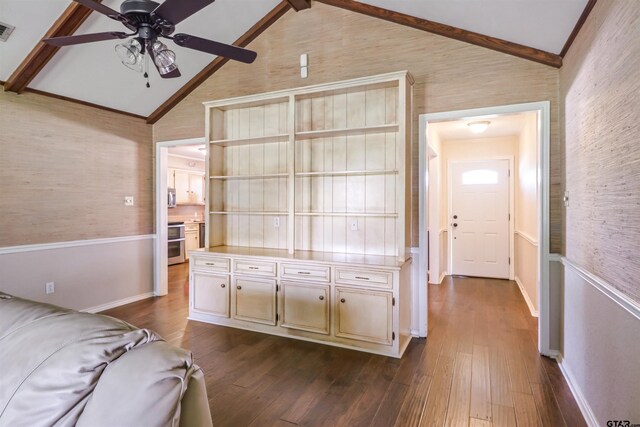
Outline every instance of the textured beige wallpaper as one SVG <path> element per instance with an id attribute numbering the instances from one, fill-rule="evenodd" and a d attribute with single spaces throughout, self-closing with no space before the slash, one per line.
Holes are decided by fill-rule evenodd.
<path id="1" fill-rule="evenodd" d="M 636 301 L 640 303 L 640 1 L 620 0 L 600 0 L 596 5 L 568 54 L 561 72 L 561 96 L 565 103 L 564 120 L 566 160 L 566 188 L 569 192 L 570 204 L 566 211 L 566 256 L 573 262 L 606 280 Z"/>
<path id="2" fill-rule="evenodd" d="M 413 187 L 417 188 L 418 114 L 425 113 L 547 100 L 551 101 L 552 189 L 552 252 L 561 249 L 560 186 L 558 70 L 553 68 L 396 24 L 358 14 L 320 3 L 314 3 L 311 9 L 296 13 L 290 11 L 248 46 L 258 52 L 258 59 L 251 65 L 230 62 L 193 92 L 154 126 L 154 137 L 158 141 L 202 136 L 204 132 L 203 109 L 201 102 L 206 101 L 341 80 L 408 69 L 415 76 L 414 101 Z M 309 53 L 309 79 L 299 78 L 299 55 L 303 53 Z M 413 191 L 413 223 L 417 224 L 418 191 Z M 417 228 L 413 226 L 413 244 L 417 245 Z"/>
<path id="3" fill-rule="evenodd" d="M 139 119 L 29 93 L 18 95 L 0 90 L 0 182 L 3 186 L 0 201 L 0 247 L 29 244 L 146 234 L 153 233 L 152 128 Z M 135 196 L 135 207 L 124 207 L 124 196 Z"/>

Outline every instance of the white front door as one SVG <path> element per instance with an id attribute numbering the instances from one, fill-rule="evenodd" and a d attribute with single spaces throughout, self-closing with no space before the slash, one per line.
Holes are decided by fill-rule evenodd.
<path id="1" fill-rule="evenodd" d="M 451 186 L 450 193 L 452 210 L 450 218 L 452 267 L 452 274 L 461 275 L 509 279 L 509 271 L 510 242 L 509 233 L 509 160 L 488 160 L 480 161 L 451 162 Z"/>

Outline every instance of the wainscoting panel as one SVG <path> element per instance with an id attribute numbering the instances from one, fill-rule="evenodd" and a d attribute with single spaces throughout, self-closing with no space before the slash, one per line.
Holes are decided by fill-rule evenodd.
<path id="1" fill-rule="evenodd" d="M 522 293 L 531 313 L 531 315 L 537 317 L 539 310 L 538 283 L 538 245 L 536 240 L 520 232 L 516 231 L 514 240 L 515 248 L 515 279 Z"/>
<path id="2" fill-rule="evenodd" d="M 637 359 L 640 352 L 640 307 L 628 299 L 611 285 L 563 258 L 564 270 L 563 308 L 564 316 L 563 339 L 561 366 L 589 426 L 606 426 L 608 420 L 628 420 L 636 424 L 640 418 L 640 407 L 638 403 L 640 376 L 640 364 Z"/>
<path id="3" fill-rule="evenodd" d="M 119 238 L 100 239 L 39 245 L 20 246 L 1 249 L 0 254 L 0 291 L 21 297 L 70 308 L 91 311 L 126 303 L 153 295 L 153 235 L 144 235 Z M 45 282 L 55 282 L 55 294 L 45 294 Z"/>

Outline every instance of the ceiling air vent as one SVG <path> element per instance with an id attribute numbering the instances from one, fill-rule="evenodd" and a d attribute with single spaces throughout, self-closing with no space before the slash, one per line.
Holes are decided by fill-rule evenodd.
<path id="1" fill-rule="evenodd" d="M 7 40 L 15 28 L 14 26 L 9 25 L 2 22 L 0 22 L 0 41 L 7 41 Z"/>

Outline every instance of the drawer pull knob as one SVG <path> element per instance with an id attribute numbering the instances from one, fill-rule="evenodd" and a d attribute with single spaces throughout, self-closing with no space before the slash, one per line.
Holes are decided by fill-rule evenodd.
<path id="1" fill-rule="evenodd" d="M 239 284 L 237 287 L 238 290 L 241 290 L 242 288 Z"/>
<path id="2" fill-rule="evenodd" d="M 345 303 L 347 301 L 343 298 L 339 301 L 341 301 L 341 303 Z"/>
<path id="3" fill-rule="evenodd" d="M 307 275 L 311 274 L 310 272 L 306 271 L 298 271 L 297 274 L 303 275 Z"/>
<path id="4" fill-rule="evenodd" d="M 356 279 L 365 280 L 370 280 L 370 278 L 369 277 L 355 276 Z"/>
<path id="5" fill-rule="evenodd" d="M 320 295 L 322 296 L 319 296 L 319 300 L 322 300 L 320 301 L 324 300 L 324 296 Z"/>
<path id="6" fill-rule="evenodd" d="M 250 266 L 249 266 L 248 269 L 255 270 L 256 270 L 260 267 Z"/>
<path id="7" fill-rule="evenodd" d="M 226 286 L 224 283 L 220 285 L 222 287 L 220 288 L 225 288 Z"/>

